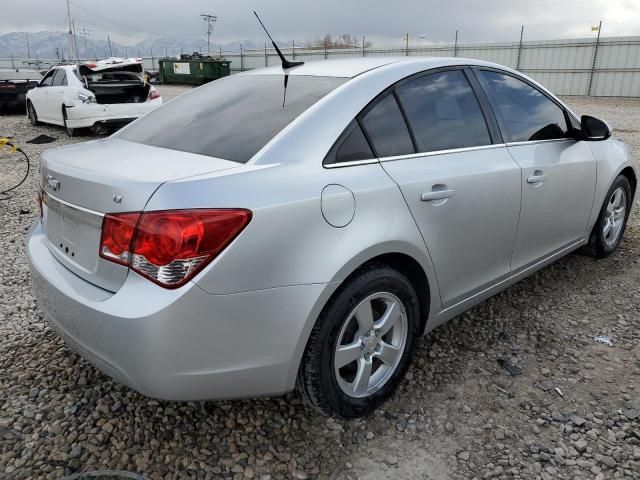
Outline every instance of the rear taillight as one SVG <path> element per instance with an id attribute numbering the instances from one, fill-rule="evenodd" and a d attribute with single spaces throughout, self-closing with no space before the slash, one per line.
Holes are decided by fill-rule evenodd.
<path id="1" fill-rule="evenodd" d="M 244 229 L 251 219 L 251 212 L 243 209 L 198 209 L 134 213 L 109 214 L 104 216 L 100 248 L 100 257 L 128 266 L 134 271 L 166 288 L 175 288 L 184 284 L 213 259 Z"/>
<path id="2" fill-rule="evenodd" d="M 151 89 L 149 92 L 148 99 L 151 100 L 161 97 L 160 92 L 154 89 Z"/>
<path id="3" fill-rule="evenodd" d="M 16 85 L 11 83 L 4 83 L 0 84 L 0 89 L 16 89 Z"/>

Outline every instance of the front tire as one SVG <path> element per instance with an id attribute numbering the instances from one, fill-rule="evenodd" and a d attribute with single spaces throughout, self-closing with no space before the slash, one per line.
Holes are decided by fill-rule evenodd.
<path id="1" fill-rule="evenodd" d="M 626 226 L 628 217 L 631 209 L 632 195 L 632 190 L 628 179 L 623 175 L 619 175 L 615 180 L 607 193 L 598 218 L 594 226 L 587 245 L 584 248 L 584 252 L 596 258 L 604 258 L 608 256 L 616 250 L 622 239 Z"/>
<path id="2" fill-rule="evenodd" d="M 355 418 L 369 414 L 393 393 L 407 370 L 420 326 L 420 304 L 415 290 L 408 278 L 396 270 L 384 265 L 370 265 L 343 284 L 325 306 L 312 331 L 302 361 L 297 380 L 297 388 L 311 405 L 325 415 L 333 415 L 343 418 Z"/>
<path id="3" fill-rule="evenodd" d="M 38 119 L 36 111 L 31 101 L 27 101 L 27 114 L 30 122 L 32 126 L 37 126 L 41 124 Z"/>
<path id="4" fill-rule="evenodd" d="M 72 137 L 76 136 L 77 133 L 77 129 L 69 127 L 68 127 L 67 123 L 68 119 L 66 110 L 66 106 L 63 105 L 62 108 L 63 121 L 64 127 L 68 136 Z"/>

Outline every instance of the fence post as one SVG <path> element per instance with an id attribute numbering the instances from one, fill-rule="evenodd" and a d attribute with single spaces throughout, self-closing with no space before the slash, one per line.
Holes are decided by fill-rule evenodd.
<path id="1" fill-rule="evenodd" d="M 362 41 L 362 56 L 365 57 L 365 37 L 363 34 Z"/>
<path id="2" fill-rule="evenodd" d="M 458 49 L 458 31 L 457 29 L 455 34 L 454 49 L 454 57 L 457 57 Z"/>
<path id="3" fill-rule="evenodd" d="M 520 70 L 521 55 L 523 46 L 523 40 L 524 24 L 523 26 L 522 24 L 521 29 L 519 44 L 518 51 L 517 55 L 516 70 Z"/>
<path id="4" fill-rule="evenodd" d="M 265 41 L 264 46 L 264 57 L 265 67 L 269 66 L 268 65 L 267 48 L 267 44 Z"/>
<path id="5" fill-rule="evenodd" d="M 327 43 L 326 39 L 325 37 L 324 44 L 324 59 L 326 60 L 328 58 Z"/>
<path id="6" fill-rule="evenodd" d="M 243 48 L 241 43 L 240 46 L 240 71 L 242 72 L 244 69 L 244 65 Z"/>
<path id="7" fill-rule="evenodd" d="M 292 44 L 292 58 L 295 59 L 295 42 L 293 39 Z"/>
<path id="8" fill-rule="evenodd" d="M 406 42 L 405 47 L 405 56 L 408 56 L 409 54 L 409 35 L 410 34 L 406 33 L 406 37 L 405 38 Z"/>
<path id="9" fill-rule="evenodd" d="M 588 85 L 587 96 L 591 96 L 592 87 L 594 72 L 596 64 L 600 37 L 602 25 L 602 21 L 599 21 L 598 32 L 595 44 L 592 65 L 590 72 Z"/>

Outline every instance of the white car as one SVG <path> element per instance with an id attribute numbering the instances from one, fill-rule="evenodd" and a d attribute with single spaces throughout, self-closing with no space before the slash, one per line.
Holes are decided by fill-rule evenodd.
<path id="1" fill-rule="evenodd" d="M 71 137 L 78 128 L 106 126 L 121 126 L 153 110 L 162 104 L 161 95 L 156 89 L 145 81 L 142 62 L 135 59 L 110 59 L 104 61 L 74 65 L 61 65 L 53 67 L 42 79 L 38 85 L 27 93 L 27 114 L 33 126 L 37 125 L 41 122 L 64 126 Z"/>

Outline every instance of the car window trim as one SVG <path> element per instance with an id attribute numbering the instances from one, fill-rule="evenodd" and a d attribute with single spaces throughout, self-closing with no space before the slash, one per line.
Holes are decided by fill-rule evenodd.
<path id="1" fill-rule="evenodd" d="M 401 155 L 379 158 L 379 162 L 388 162 L 393 161 L 413 159 L 434 156 L 436 156 L 482 150 L 486 150 L 505 147 L 509 145 L 505 143 L 493 143 L 491 144 L 468 147 L 464 147 L 452 149 L 441 150 L 426 152 L 420 152 L 411 154 Z"/>
<path id="2" fill-rule="evenodd" d="M 466 151 L 470 149 L 497 146 L 504 146 L 504 141 L 495 115 L 483 90 L 478 91 L 481 86 L 475 84 L 473 80 L 480 83 L 474 75 L 472 80 L 471 70 L 473 65 L 462 64 L 432 68 L 411 74 L 395 82 L 376 95 L 354 118 L 359 125 L 372 151 L 376 157 L 371 159 L 350 162 L 332 163 L 326 163 L 326 159 L 334 154 L 346 138 L 345 132 L 351 125 L 351 120 L 325 155 L 322 165 L 326 168 L 337 168 L 341 166 L 350 166 L 373 163 L 390 159 L 414 158 L 422 155 L 435 154 L 439 155 L 448 152 Z M 487 145 L 429 152 L 417 152 L 417 146 L 412 128 L 408 121 L 404 108 L 395 91 L 398 86 L 418 78 L 429 75 L 455 70 L 461 70 L 466 78 L 478 102 L 492 143 Z M 361 119 L 389 94 L 393 94 L 403 116 L 404 121 L 413 143 L 414 153 L 399 156 L 385 157 L 378 156 L 368 133 L 362 124 Z"/>
<path id="3" fill-rule="evenodd" d="M 575 140 L 575 138 L 569 137 L 564 137 L 560 139 L 554 139 L 518 141 L 510 141 L 510 136 L 504 125 L 502 125 L 495 111 L 497 107 L 491 93 L 487 91 L 479 77 L 479 72 L 484 71 L 490 71 L 510 76 L 528 85 L 560 108 L 565 119 L 565 126 L 567 130 L 567 134 L 570 134 L 574 129 L 569 120 L 567 110 L 565 106 L 546 92 L 542 90 L 536 85 L 527 79 L 515 73 L 498 68 L 487 66 L 473 66 L 469 69 L 473 72 L 480 87 L 488 99 L 492 112 L 496 119 L 503 137 L 508 145 L 534 144 L 542 142 L 565 140 Z"/>

